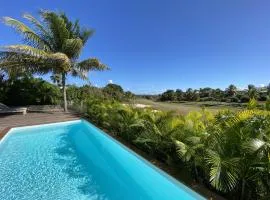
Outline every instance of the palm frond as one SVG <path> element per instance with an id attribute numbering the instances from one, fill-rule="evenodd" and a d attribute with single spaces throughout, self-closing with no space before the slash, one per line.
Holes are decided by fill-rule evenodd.
<path id="1" fill-rule="evenodd" d="M 227 192 L 232 190 L 237 186 L 239 179 L 238 173 L 239 171 L 239 158 L 228 158 L 220 156 L 218 153 L 210 150 L 208 150 L 207 153 L 206 161 L 210 168 L 210 180 L 209 180 L 212 186 L 219 190 L 223 192 Z"/>
<path id="2" fill-rule="evenodd" d="M 54 43 L 54 50 L 56 51 L 60 51 L 62 48 L 63 44 L 65 41 L 65 40 L 69 39 L 70 35 L 70 34 L 66 26 L 65 20 L 61 17 L 55 13 L 50 11 L 40 11 L 40 13 L 44 21 L 44 22 L 48 27 L 51 32 L 53 40 L 52 42 Z"/>
<path id="3" fill-rule="evenodd" d="M 77 69 L 79 68 L 73 67 L 72 66 L 71 75 L 74 77 L 78 77 L 84 80 L 87 80 L 88 78 L 88 71 Z"/>
<path id="4" fill-rule="evenodd" d="M 79 36 L 83 42 L 84 45 L 88 40 L 94 33 L 95 31 L 91 29 L 83 28 L 80 33 Z"/>
<path id="5" fill-rule="evenodd" d="M 50 47 L 47 42 L 43 39 L 30 28 L 23 23 L 15 19 L 8 17 L 4 17 L 3 20 L 5 24 L 12 27 L 19 33 L 23 35 L 24 39 L 25 42 L 29 45 L 45 50 L 49 50 L 50 48 Z"/>
<path id="6" fill-rule="evenodd" d="M 186 162 L 190 161 L 190 160 L 192 157 L 194 153 L 194 152 L 192 148 L 188 148 L 190 147 L 184 143 L 179 141 L 175 141 L 175 142 L 177 153 L 180 158 L 181 159 Z"/>
<path id="7" fill-rule="evenodd" d="M 99 71 L 108 70 L 109 68 L 105 65 L 101 63 L 100 62 L 98 59 L 94 58 L 91 58 L 84 60 L 78 63 L 78 68 L 83 69 L 81 70 L 96 71 L 94 70 Z"/>
<path id="8" fill-rule="evenodd" d="M 35 18 L 30 14 L 26 13 L 22 15 L 24 16 L 23 17 L 29 21 L 30 23 L 34 25 L 36 30 L 41 33 L 43 33 L 43 34 L 48 36 L 50 35 L 48 31 L 47 29 L 46 31 L 46 27 L 45 27 Z"/>
<path id="9" fill-rule="evenodd" d="M 78 57 L 79 56 L 83 46 L 82 40 L 78 38 L 74 39 L 66 39 L 63 44 L 62 48 L 62 52 L 63 52 L 70 58 L 74 59 Z"/>
<path id="10" fill-rule="evenodd" d="M 6 46 L 0 47 L 0 52 L 2 49 L 2 52 L 13 52 L 18 54 L 22 54 L 38 57 L 43 57 L 48 55 L 48 53 L 46 51 L 36 48 L 33 47 L 28 45 L 8 45 L 10 46 Z"/>

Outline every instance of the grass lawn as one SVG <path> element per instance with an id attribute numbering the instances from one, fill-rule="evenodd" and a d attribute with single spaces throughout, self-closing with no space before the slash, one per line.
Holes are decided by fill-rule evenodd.
<path id="1" fill-rule="evenodd" d="M 242 109 L 243 105 L 243 104 L 238 103 L 234 103 L 214 102 L 210 101 L 204 102 L 159 102 L 141 98 L 134 100 L 135 105 L 136 104 L 142 104 L 149 105 L 153 108 L 158 110 L 169 111 L 174 111 L 177 113 L 182 114 L 186 114 L 190 112 L 191 111 L 199 111 L 203 108 L 201 107 L 206 107 L 206 109 L 213 112 L 214 113 L 218 112 L 220 110 L 228 109 L 236 111 Z"/>

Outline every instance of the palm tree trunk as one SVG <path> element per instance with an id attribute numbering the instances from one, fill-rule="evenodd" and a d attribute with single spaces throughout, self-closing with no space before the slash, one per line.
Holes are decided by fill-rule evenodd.
<path id="1" fill-rule="evenodd" d="M 196 162 L 194 161 L 193 165 L 194 164 L 195 178 L 197 182 L 198 179 L 198 171 L 196 166 Z"/>
<path id="2" fill-rule="evenodd" d="M 68 110 L 67 109 L 67 105 L 66 90 L 66 78 L 65 73 L 62 73 L 62 85 L 63 89 L 62 87 L 63 91 L 64 105 L 64 111 L 67 112 Z"/>
<path id="3" fill-rule="evenodd" d="M 243 200 L 244 199 L 245 189 L 245 184 L 246 182 L 244 178 L 242 181 L 241 191 L 241 195 L 240 199 Z"/>

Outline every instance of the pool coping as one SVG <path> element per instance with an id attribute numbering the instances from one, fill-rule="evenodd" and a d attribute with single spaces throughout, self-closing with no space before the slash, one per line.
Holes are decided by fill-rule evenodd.
<path id="1" fill-rule="evenodd" d="M 0 142 L 2 140 L 9 131 L 9 129 L 10 131 L 12 127 L 7 127 L 3 129 L 0 133 Z"/>

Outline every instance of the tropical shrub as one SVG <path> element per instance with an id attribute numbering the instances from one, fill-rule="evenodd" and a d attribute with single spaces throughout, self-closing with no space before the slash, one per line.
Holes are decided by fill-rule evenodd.
<path id="1" fill-rule="evenodd" d="M 270 99 L 266 99 L 268 100 L 265 102 L 265 110 L 270 111 Z"/>
<path id="2" fill-rule="evenodd" d="M 250 99 L 250 100 L 247 106 L 248 109 L 255 109 L 257 106 L 257 102 L 255 98 L 254 98 Z"/>
<path id="3" fill-rule="evenodd" d="M 228 99 L 230 100 L 227 102 L 231 102 L 238 103 L 239 101 L 240 100 L 236 97 L 234 96 Z"/>
<path id="4" fill-rule="evenodd" d="M 269 168 L 267 167 L 269 164 L 269 146 L 270 116 L 268 112 L 260 111 L 246 110 L 238 113 L 219 114 L 216 121 L 208 128 L 211 132 L 208 139 L 206 154 L 206 163 L 208 167 L 208 178 L 211 185 L 216 189 L 222 192 L 231 194 L 234 199 L 251 199 L 264 198 L 269 195 Z"/>
<path id="5" fill-rule="evenodd" d="M 248 95 L 244 95 L 240 97 L 240 101 L 241 103 L 245 103 L 249 102 L 250 98 Z"/>
<path id="6" fill-rule="evenodd" d="M 56 86 L 43 80 L 39 78 L 35 78 L 26 76 L 19 79 L 8 79 L 4 81 L 1 85 L 1 102 L 7 105 L 17 106 L 34 105 L 47 105 L 45 104 L 53 105 L 61 103 L 61 94 L 60 89 Z"/>

